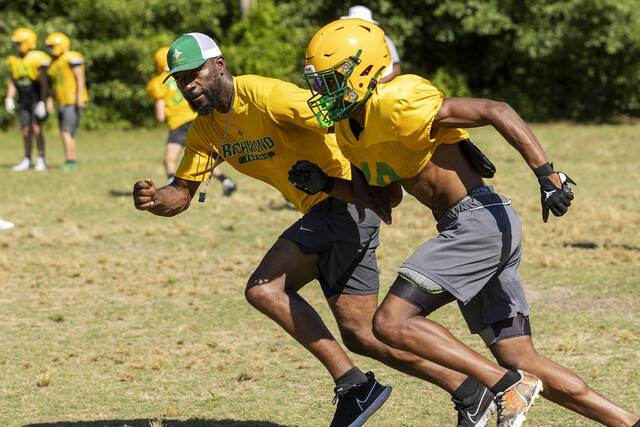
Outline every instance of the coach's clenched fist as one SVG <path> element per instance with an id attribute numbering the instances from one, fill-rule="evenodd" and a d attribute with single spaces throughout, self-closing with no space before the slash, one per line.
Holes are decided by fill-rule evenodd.
<path id="1" fill-rule="evenodd" d="M 133 194 L 134 204 L 136 209 L 143 210 L 147 210 L 154 206 L 154 197 L 156 193 L 156 188 L 153 182 L 149 179 L 145 179 L 135 183 L 133 189 Z"/>

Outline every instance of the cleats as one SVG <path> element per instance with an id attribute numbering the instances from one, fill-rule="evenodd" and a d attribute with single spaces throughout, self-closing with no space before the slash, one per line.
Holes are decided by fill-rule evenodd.
<path id="1" fill-rule="evenodd" d="M 367 372 L 368 381 L 352 388 L 343 394 L 335 394 L 334 403 L 338 400 L 336 411 L 330 427 L 355 427 L 362 426 L 367 420 L 372 415 L 382 406 L 389 396 L 392 390 L 391 386 L 384 386 L 377 382 L 372 372 Z"/>
<path id="2" fill-rule="evenodd" d="M 12 167 L 13 171 L 24 171 L 29 169 L 32 165 L 30 160 L 28 157 L 24 157 L 22 161 L 16 165 Z"/>
<path id="3" fill-rule="evenodd" d="M 37 171 L 44 171 L 46 168 L 46 163 L 44 157 L 38 157 L 34 168 Z"/>
<path id="4" fill-rule="evenodd" d="M 489 420 L 496 411 L 497 407 L 495 401 L 495 397 L 487 387 L 481 384 L 474 394 L 461 400 L 454 398 L 452 400 L 458 413 L 458 427 L 484 427 Z"/>
<path id="5" fill-rule="evenodd" d="M 526 418 L 526 414 L 543 388 L 542 382 L 538 378 L 523 371 L 517 370 L 521 377 L 519 381 L 504 392 L 497 395 L 496 400 L 498 411 L 498 427 L 518 427 L 522 425 Z"/>

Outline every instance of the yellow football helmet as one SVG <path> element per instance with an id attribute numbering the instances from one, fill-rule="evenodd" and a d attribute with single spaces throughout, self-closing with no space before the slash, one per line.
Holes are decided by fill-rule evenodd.
<path id="1" fill-rule="evenodd" d="M 377 84 L 379 77 L 392 68 L 391 54 L 382 29 L 370 22 L 360 19 L 340 19 L 327 24 L 314 35 L 307 48 L 305 72 L 303 78 L 311 88 L 312 96 L 307 102 L 322 126 L 329 127 L 338 121 L 348 117 L 351 112 L 365 101 Z"/>
<path id="2" fill-rule="evenodd" d="M 55 32 L 48 35 L 45 41 L 50 53 L 54 56 L 57 57 L 70 49 L 70 39 L 64 34 L 60 32 Z"/>
<path id="3" fill-rule="evenodd" d="M 35 32 L 29 28 L 21 27 L 14 31 L 11 38 L 12 42 L 16 44 L 19 51 L 23 54 L 25 54 L 36 47 L 37 40 L 37 36 Z"/>
<path id="4" fill-rule="evenodd" d="M 170 47 L 165 46 L 158 49 L 154 55 L 154 58 L 158 74 L 169 71 L 167 56 Z"/>

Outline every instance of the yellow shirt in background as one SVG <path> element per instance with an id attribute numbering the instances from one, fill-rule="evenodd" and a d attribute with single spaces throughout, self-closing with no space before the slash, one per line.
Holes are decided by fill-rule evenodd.
<path id="1" fill-rule="evenodd" d="M 39 71 L 39 67 L 48 67 L 51 63 L 51 57 L 42 51 L 35 50 L 31 50 L 23 57 L 11 55 L 5 60 L 11 69 L 11 75 L 18 85 L 27 84 L 38 81 Z"/>
<path id="2" fill-rule="evenodd" d="M 164 102 L 164 108 L 167 124 L 171 131 L 186 123 L 192 121 L 196 118 L 197 113 L 193 112 L 177 87 L 175 80 L 171 77 L 163 84 L 168 72 L 164 72 L 150 80 L 147 86 L 147 90 L 151 98 L 155 101 L 162 99 Z"/>
<path id="3" fill-rule="evenodd" d="M 229 113 L 214 112 L 205 116 L 199 115 L 189 129 L 186 140 L 185 152 L 177 172 L 176 177 L 192 181 L 202 181 L 208 178 L 211 166 L 219 151 L 223 159 L 240 172 L 270 184 L 277 189 L 303 213 L 328 196 L 324 193 L 309 195 L 296 188 L 288 182 L 288 171 L 299 160 L 308 160 L 315 163 L 331 176 L 350 179 L 350 164 L 341 154 L 334 137 L 321 128 L 307 105 L 308 91 L 289 83 L 274 79 L 251 75 L 234 77 L 235 94 L 229 127 L 223 146 L 222 140 Z"/>
<path id="4" fill-rule="evenodd" d="M 394 181 L 410 178 L 417 175 L 426 165 L 439 145 L 456 143 L 468 137 L 468 133 L 462 129 L 452 128 L 439 128 L 432 134 L 432 124 L 445 96 L 427 80 L 415 75 L 400 75 L 388 83 L 378 85 L 367 102 L 366 109 L 365 125 L 358 138 L 353 134 L 348 119 L 337 122 L 335 128 L 338 145 L 348 160 L 364 172 L 371 185 L 385 186 Z"/>
<path id="5" fill-rule="evenodd" d="M 55 96 L 56 104 L 62 106 L 75 104 L 77 101 L 77 83 L 76 78 L 71 68 L 76 66 L 81 67 L 84 73 L 84 58 L 79 52 L 73 51 L 67 51 L 62 54 L 53 60 L 47 71 L 51 79 L 51 82 Z M 88 98 L 85 84 L 82 97 L 85 102 L 89 99 Z"/>

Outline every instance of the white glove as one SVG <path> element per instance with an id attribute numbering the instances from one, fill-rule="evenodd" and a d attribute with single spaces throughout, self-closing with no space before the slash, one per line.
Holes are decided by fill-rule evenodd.
<path id="1" fill-rule="evenodd" d="M 47 117 L 45 116 L 47 115 L 46 106 L 44 101 L 38 101 L 35 108 L 34 109 L 34 114 L 37 119 L 42 120 Z"/>
<path id="2" fill-rule="evenodd" d="M 13 98 L 5 98 L 5 107 L 8 113 L 12 114 L 15 110 L 15 104 Z"/>

